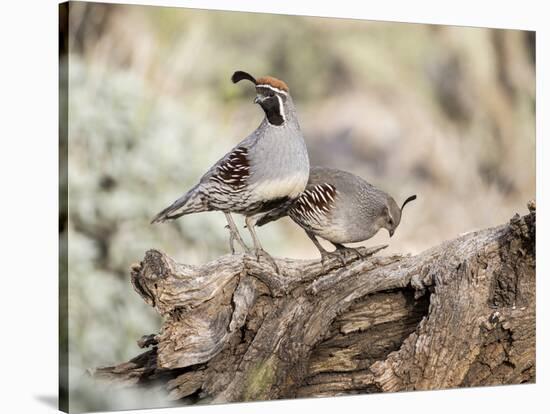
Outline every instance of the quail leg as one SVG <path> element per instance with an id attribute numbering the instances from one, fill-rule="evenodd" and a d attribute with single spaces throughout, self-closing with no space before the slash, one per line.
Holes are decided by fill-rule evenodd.
<path id="1" fill-rule="evenodd" d="M 225 227 L 229 229 L 230 235 L 229 242 L 231 253 L 235 255 L 234 240 L 242 247 L 245 252 L 249 252 L 250 250 L 246 245 L 241 237 L 230 213 L 224 212 L 228 225 Z"/>
<path id="2" fill-rule="evenodd" d="M 314 234 L 311 233 L 307 231 L 305 232 L 315 245 L 319 251 L 321 255 L 321 262 L 323 266 L 324 267 L 326 260 L 330 258 L 331 257 L 335 257 L 344 265 L 346 264 L 344 259 L 342 258 L 340 254 L 332 252 L 329 252 L 323 248 L 323 247 L 317 239 Z"/>
<path id="3" fill-rule="evenodd" d="M 245 219 L 246 226 L 250 232 L 254 245 L 254 252 L 258 261 L 259 261 L 262 256 L 273 265 L 277 273 L 279 273 L 279 269 L 276 263 L 272 257 L 263 249 L 255 231 L 255 222 L 253 216 L 247 216 Z"/>
<path id="4" fill-rule="evenodd" d="M 355 254 L 359 260 L 365 257 L 360 253 L 358 249 L 350 247 L 347 247 L 341 244 L 337 243 L 333 243 L 331 242 L 335 247 L 337 252 L 339 252 L 345 257 L 347 253 L 347 252 L 351 252 Z"/>

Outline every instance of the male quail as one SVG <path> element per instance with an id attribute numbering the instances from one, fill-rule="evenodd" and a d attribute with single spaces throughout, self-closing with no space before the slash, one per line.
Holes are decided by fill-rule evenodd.
<path id="1" fill-rule="evenodd" d="M 226 217 L 230 234 L 230 249 L 234 253 L 233 240 L 237 241 L 246 252 L 248 249 L 242 239 L 231 216 L 232 212 L 244 215 L 247 228 L 250 232 L 254 245 L 254 252 L 259 260 L 261 254 L 274 263 L 270 256 L 264 251 L 255 233 L 255 218 L 258 214 L 268 212 L 282 203 L 296 199 L 306 187 L 309 174 L 309 160 L 304 138 L 299 125 L 294 104 L 287 85 L 281 80 L 268 76 L 257 79 L 245 72 L 236 71 L 231 78 L 234 84 L 244 79 L 255 83 L 257 95 L 254 102 L 259 104 L 265 112 L 265 116 L 259 127 L 210 168 L 193 188 L 154 217 L 153 223 L 178 218 L 183 215 L 207 211 L 223 211 Z"/>
<path id="2" fill-rule="evenodd" d="M 382 228 L 387 229 L 391 238 L 400 222 L 403 208 L 409 202 L 416 199 L 416 195 L 407 198 L 400 209 L 391 196 L 375 187 L 356 175 L 340 170 L 322 167 L 313 167 L 310 172 L 308 185 L 300 197 L 296 201 L 286 203 L 276 209 L 262 215 L 257 221 L 258 227 L 287 215 L 294 221 L 303 228 L 320 252 L 324 262 L 326 256 L 335 254 L 341 258 L 347 250 L 351 250 L 360 256 L 359 252 L 355 249 L 345 247 L 342 243 L 352 243 L 366 240 L 372 237 Z M 336 247 L 336 251 L 332 253 L 327 252 L 315 237 L 320 237 L 330 242 Z"/>

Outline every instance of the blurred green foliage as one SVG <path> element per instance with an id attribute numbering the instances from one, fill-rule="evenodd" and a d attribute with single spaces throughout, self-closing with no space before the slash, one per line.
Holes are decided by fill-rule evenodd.
<path id="1" fill-rule="evenodd" d="M 525 202 L 535 196 L 535 130 L 534 37 L 526 32 L 502 30 L 166 8 L 85 3 L 70 4 L 68 193 L 69 323 L 71 409 L 82 410 L 166 406 L 163 395 L 112 391 L 87 380 L 85 369 L 122 362 L 136 354 L 136 340 L 143 334 L 157 332 L 160 324 L 154 312 L 134 294 L 129 283 L 129 265 L 140 260 L 148 248 L 160 248 L 184 263 L 200 263 L 228 252 L 224 214 L 208 213 L 185 217 L 173 223 L 151 226 L 150 217 L 189 189 L 216 160 L 257 126 L 263 114 L 252 102 L 254 95 L 251 85 L 233 85 L 228 78 L 239 68 L 258 76 L 269 74 L 286 80 L 295 99 L 313 164 L 323 164 L 352 171 L 394 195 L 398 203 L 413 192 L 420 197 L 408 210 L 389 250 L 415 253 L 466 231 L 496 225 L 525 210 Z M 299 228 L 286 219 L 259 230 L 263 243 L 272 254 L 294 257 L 317 257 L 317 252 Z M 387 235 L 381 233 L 367 244 L 386 242 Z"/>

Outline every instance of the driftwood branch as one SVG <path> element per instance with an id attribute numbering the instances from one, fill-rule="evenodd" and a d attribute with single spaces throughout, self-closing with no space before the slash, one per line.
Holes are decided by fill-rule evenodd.
<path id="1" fill-rule="evenodd" d="M 225 256 L 202 266 L 181 265 L 158 250 L 149 250 L 140 264 L 132 267 L 131 282 L 137 293 L 165 318 L 161 332 L 140 338 L 138 346 L 150 349 L 127 363 L 95 370 L 94 377 L 134 385 L 162 385 L 174 400 L 186 397 L 218 402 L 410 390 L 531 382 L 535 381 L 535 205 L 531 202 L 527 216 L 515 216 L 505 225 L 463 235 L 415 256 L 374 256 L 384 246 L 361 250 L 365 258 L 349 260 L 344 267 L 336 258 L 326 262 L 277 259 L 280 273 L 275 274 L 271 264 L 247 255 Z"/>

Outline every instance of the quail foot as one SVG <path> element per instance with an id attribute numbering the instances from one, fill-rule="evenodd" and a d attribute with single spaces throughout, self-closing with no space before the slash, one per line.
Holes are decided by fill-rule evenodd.
<path id="1" fill-rule="evenodd" d="M 347 253 L 352 253 L 361 256 L 357 249 L 347 247 L 342 243 L 352 243 L 366 240 L 374 236 L 381 228 L 385 228 L 391 237 L 400 223 L 403 209 L 407 203 L 416 199 L 416 194 L 407 198 L 400 208 L 391 196 L 375 187 L 356 175 L 340 170 L 323 167 L 313 167 L 310 172 L 309 181 L 306 189 L 297 200 L 288 202 L 271 211 L 264 214 L 257 220 L 257 225 L 261 226 L 287 215 L 303 229 L 321 253 L 322 261 L 332 255 L 337 255 L 344 264 Z M 335 246 L 336 250 L 331 253 L 325 250 L 316 237 L 327 240 Z"/>
<path id="2" fill-rule="evenodd" d="M 233 84 L 246 79 L 255 85 L 256 93 L 255 102 L 263 109 L 264 117 L 257 129 L 233 148 L 207 171 L 195 186 L 154 217 L 153 223 L 176 219 L 184 215 L 207 211 L 222 211 L 225 215 L 230 233 L 230 249 L 234 252 L 233 244 L 234 240 L 246 250 L 245 246 L 230 213 L 237 213 L 245 216 L 246 226 L 250 233 L 254 244 L 254 252 L 258 260 L 263 256 L 271 262 L 278 271 L 276 264 L 269 254 L 263 250 L 255 230 L 256 219 L 258 215 L 267 213 L 285 203 L 297 199 L 306 187 L 309 175 L 309 159 L 303 135 L 300 128 L 294 104 L 287 85 L 281 80 L 268 76 L 257 79 L 244 71 L 236 71 L 232 77 Z"/>

